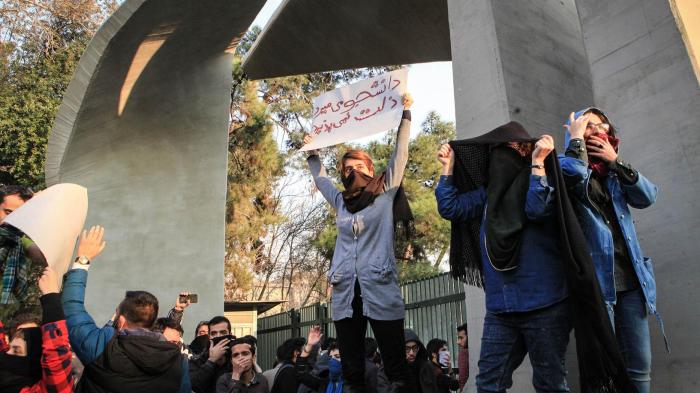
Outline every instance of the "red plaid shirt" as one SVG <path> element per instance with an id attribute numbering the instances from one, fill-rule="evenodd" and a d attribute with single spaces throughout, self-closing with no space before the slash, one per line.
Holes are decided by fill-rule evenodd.
<path id="1" fill-rule="evenodd" d="M 73 392 L 72 358 L 72 353 L 69 344 L 68 330 L 64 319 L 59 321 L 48 323 L 42 326 L 42 344 L 43 350 L 41 362 L 42 364 L 42 380 L 30 387 L 23 388 L 19 393 L 69 393 Z"/>
<path id="2" fill-rule="evenodd" d="M 7 337 L 5 328 L 1 320 L 0 322 L 0 353 L 6 352 L 9 351 L 9 344 L 7 340 Z"/>

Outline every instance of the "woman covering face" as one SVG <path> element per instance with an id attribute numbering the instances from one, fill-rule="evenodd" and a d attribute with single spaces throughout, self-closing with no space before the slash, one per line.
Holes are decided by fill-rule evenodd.
<path id="1" fill-rule="evenodd" d="M 408 370 L 403 349 L 404 345 L 403 336 L 404 304 L 399 288 L 394 251 L 395 223 L 407 224 L 412 218 L 401 184 L 408 157 L 408 143 L 411 119 L 408 109 L 413 102 L 409 95 L 403 98 L 404 112 L 398 130 L 396 146 L 384 172 L 376 173 L 372 158 L 362 150 L 349 150 L 340 160 L 341 178 L 344 190 L 340 191 L 328 176 L 317 151 L 309 152 L 308 163 L 317 188 L 336 212 L 337 239 L 330 271 L 328 277 L 332 287 L 332 309 L 342 361 L 343 374 L 350 389 L 364 391 L 364 341 L 367 322 L 371 324 L 384 360 L 387 377 L 401 390 L 413 390 L 408 384 Z M 309 143 L 312 139 L 307 135 L 304 143 Z"/>
<path id="2" fill-rule="evenodd" d="M 636 233 L 629 206 L 639 209 L 648 207 L 655 202 L 658 188 L 619 156 L 621 141 L 616 129 L 604 112 L 597 108 L 588 108 L 571 114 L 566 125 L 567 130 L 566 153 L 560 159 L 562 170 L 567 182 L 582 227 L 585 232 L 589 250 L 593 258 L 597 276 L 617 340 L 625 359 L 628 375 L 640 393 L 649 392 L 650 382 L 651 352 L 647 309 L 660 319 L 656 306 L 656 286 L 651 261 L 643 254 Z"/>

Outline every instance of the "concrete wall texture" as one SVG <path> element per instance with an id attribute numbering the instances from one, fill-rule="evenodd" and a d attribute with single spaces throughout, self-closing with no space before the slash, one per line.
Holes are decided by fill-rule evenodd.
<path id="1" fill-rule="evenodd" d="M 161 316 L 172 306 L 180 289 L 198 293 L 200 303 L 188 308 L 184 322 L 187 342 L 191 341 L 195 323 L 223 313 L 223 275 L 228 113 L 230 98 L 232 55 L 225 52 L 236 38 L 246 31 L 264 2 L 260 1 L 176 0 L 129 0 L 106 22 L 85 52 L 59 113 L 48 153 L 47 179 L 50 183 L 73 182 L 87 187 L 89 194 L 88 225 L 100 224 L 106 228 L 107 248 L 91 267 L 87 291 L 86 307 L 99 325 L 108 320 L 127 290 L 149 290 L 161 300 Z"/>

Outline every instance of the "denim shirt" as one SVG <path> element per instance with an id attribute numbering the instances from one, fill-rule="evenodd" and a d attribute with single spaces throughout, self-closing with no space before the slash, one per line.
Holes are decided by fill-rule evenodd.
<path id="1" fill-rule="evenodd" d="M 377 320 L 396 320 L 403 319 L 405 315 L 405 308 L 399 285 L 394 249 L 393 201 L 401 182 L 408 157 L 408 141 L 411 121 L 405 117 L 400 124 L 397 135 L 397 144 L 386 170 L 384 192 L 377 196 L 372 204 L 353 214 L 346 209 L 342 194 L 328 176 L 318 156 L 314 155 L 308 157 L 307 161 L 316 186 L 326 200 L 336 211 L 337 238 L 328 278 L 332 286 L 331 310 L 333 321 L 352 317 L 353 312 L 351 304 L 354 297 L 354 284 L 358 280 L 361 290 L 364 316 Z"/>
<path id="2" fill-rule="evenodd" d="M 547 177 L 531 175 L 524 210 L 529 221 L 522 232 L 522 241 L 517 268 L 509 271 L 498 271 L 493 267 L 488 258 L 485 245 L 485 216 L 487 197 L 484 187 L 468 192 L 459 194 L 453 185 L 451 176 L 442 176 L 435 191 L 440 215 L 446 219 L 457 222 L 481 218 L 480 238 L 486 307 L 489 312 L 496 313 L 532 311 L 552 305 L 566 298 L 568 293 L 563 264 L 557 243 L 558 239 L 556 221 L 552 214 L 554 189 L 548 185 Z"/>
<path id="3" fill-rule="evenodd" d="M 559 158 L 568 187 L 574 192 L 578 218 L 586 235 L 588 246 L 595 265 L 597 275 L 605 302 L 610 305 L 614 305 L 616 301 L 616 294 L 614 280 L 614 252 L 612 235 L 602 216 L 596 209 L 588 195 L 588 184 L 592 172 L 585 161 L 575 158 L 562 155 Z M 656 305 L 656 286 L 651 258 L 644 256 L 639 243 L 630 211 L 628 206 L 641 209 L 651 206 L 655 202 L 658 188 L 639 172 L 636 183 L 628 185 L 620 182 L 617 174 L 611 171 L 607 177 L 606 184 L 610 194 L 615 212 L 625 239 L 632 263 L 646 300 L 646 304 L 650 312 L 658 316 Z"/>

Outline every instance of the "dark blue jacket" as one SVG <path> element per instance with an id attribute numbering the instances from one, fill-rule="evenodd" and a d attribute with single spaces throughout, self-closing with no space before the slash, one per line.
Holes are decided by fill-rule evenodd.
<path id="1" fill-rule="evenodd" d="M 86 368 L 86 373 L 90 373 L 88 369 L 93 363 L 101 362 L 105 353 L 115 336 L 116 331 L 112 326 L 97 327 L 93 319 L 87 312 L 84 305 L 85 291 L 88 273 L 85 269 L 71 269 L 64 277 L 62 296 L 62 302 L 68 328 L 70 343 L 74 352 Z M 182 357 L 182 379 L 178 393 L 191 393 L 191 388 L 188 373 L 188 360 Z"/>
<path id="2" fill-rule="evenodd" d="M 554 189 L 548 185 L 546 177 L 531 175 L 524 210 L 529 221 L 523 230 L 518 267 L 510 271 L 498 271 L 490 264 L 485 247 L 485 230 L 484 225 L 487 196 L 483 187 L 473 191 L 459 194 L 457 189 L 453 186 L 451 176 L 442 176 L 435 191 L 440 215 L 446 219 L 458 222 L 481 218 L 480 240 L 487 310 L 494 313 L 531 311 L 543 308 L 565 299 L 568 295 L 564 269 L 557 244 L 558 235 L 555 220 L 551 213 L 554 201 L 553 195 Z"/>

